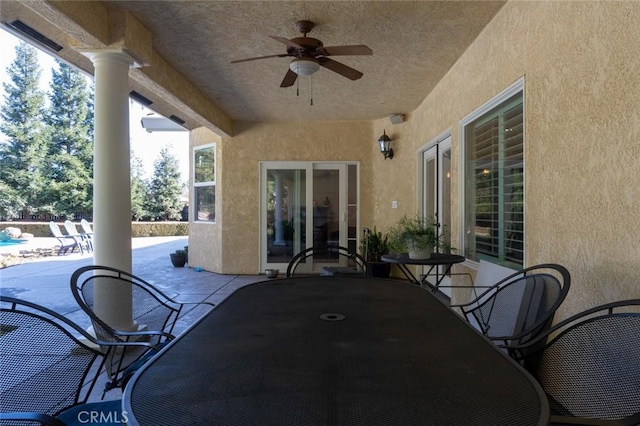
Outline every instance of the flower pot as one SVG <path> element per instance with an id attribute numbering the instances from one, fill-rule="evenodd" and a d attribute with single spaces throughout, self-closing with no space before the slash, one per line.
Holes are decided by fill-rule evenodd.
<path id="1" fill-rule="evenodd" d="M 269 278 L 275 278 L 278 276 L 279 270 L 277 269 L 265 269 L 265 275 Z"/>
<path id="2" fill-rule="evenodd" d="M 384 262 L 367 262 L 366 275 L 372 277 L 387 278 L 390 276 L 391 268 L 391 264 Z"/>
<path id="3" fill-rule="evenodd" d="M 409 259 L 413 259 L 420 260 L 429 259 L 431 256 L 431 249 L 412 249 L 414 250 L 409 250 Z"/>
<path id="4" fill-rule="evenodd" d="M 172 263 L 174 267 L 184 267 L 187 261 L 186 254 L 182 254 L 170 253 L 171 264 Z"/>
<path id="5" fill-rule="evenodd" d="M 430 248 L 423 248 L 415 247 L 411 249 L 410 249 L 408 253 L 409 258 L 412 259 L 420 260 L 429 259 L 431 255 L 432 249 Z"/>

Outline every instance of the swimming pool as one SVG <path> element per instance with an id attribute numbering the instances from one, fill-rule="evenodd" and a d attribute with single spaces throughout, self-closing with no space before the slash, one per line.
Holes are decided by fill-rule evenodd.
<path id="1" fill-rule="evenodd" d="M 11 239 L 13 240 L 4 241 L 0 241 L 0 247 L 4 247 L 16 245 L 23 243 L 25 243 L 29 240 L 23 239 Z"/>

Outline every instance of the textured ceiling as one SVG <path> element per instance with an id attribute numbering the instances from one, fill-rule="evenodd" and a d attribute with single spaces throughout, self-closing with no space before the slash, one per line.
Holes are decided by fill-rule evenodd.
<path id="1" fill-rule="evenodd" d="M 262 121 L 369 120 L 414 110 L 498 11 L 504 2 L 478 1 L 392 1 L 309 1 L 295 2 L 273 1 L 107 1 L 112 5 L 129 11 L 153 33 L 153 47 L 233 120 Z M 292 58 L 274 58 L 235 64 L 229 63 L 233 60 L 287 52 L 285 45 L 267 36 L 274 35 L 290 39 L 301 36 L 294 28 L 295 20 L 308 19 L 317 25 L 309 35 L 322 41 L 325 46 L 365 44 L 373 50 L 373 56 L 342 56 L 333 58 L 362 72 L 364 76 L 360 80 L 352 81 L 324 68 L 311 77 L 299 78 L 299 87 L 279 88 Z"/>

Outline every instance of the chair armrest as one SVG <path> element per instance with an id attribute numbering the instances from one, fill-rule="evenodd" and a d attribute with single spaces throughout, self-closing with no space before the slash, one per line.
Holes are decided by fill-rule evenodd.
<path id="1" fill-rule="evenodd" d="M 483 299 L 483 297 L 495 288 L 495 285 L 487 286 L 478 286 L 472 285 L 474 286 L 459 286 L 462 288 L 468 288 L 477 289 L 479 288 L 486 289 L 479 294 L 475 294 L 475 297 L 471 300 L 465 303 L 450 305 L 452 307 L 462 308 L 473 305 L 478 305 L 479 301 Z M 454 288 L 457 286 L 448 286 Z"/>
<path id="2" fill-rule="evenodd" d="M 65 423 L 51 416 L 42 413 L 32 412 L 13 412 L 11 413 L 0 413 L 0 420 L 5 421 L 10 421 L 39 422 L 40 424 L 54 426 L 65 426 Z"/>
<path id="3" fill-rule="evenodd" d="M 129 339 L 133 337 L 155 337 L 160 336 L 164 337 L 169 340 L 172 340 L 176 337 L 172 334 L 167 332 L 159 331 L 134 331 L 128 332 L 117 330 L 112 330 L 115 335 L 127 338 L 126 342 L 131 342 Z M 143 343 L 142 341 L 138 343 Z"/>
<path id="4" fill-rule="evenodd" d="M 146 347 L 151 350 L 158 350 L 162 345 L 162 343 L 158 343 L 154 344 L 147 341 L 141 340 L 126 340 L 117 342 L 107 341 L 98 341 L 94 342 L 101 346 L 106 347 L 142 347 L 140 346 Z M 172 338 L 167 338 L 167 342 L 174 339 Z"/>
<path id="5" fill-rule="evenodd" d="M 212 307 L 216 307 L 214 303 L 206 302 L 177 302 L 175 303 L 179 303 L 183 305 L 208 305 Z"/>
<path id="6" fill-rule="evenodd" d="M 504 336 L 488 336 L 497 346 L 502 348 L 509 349 L 520 349 L 531 346 L 531 343 L 539 341 L 538 336 L 542 334 L 545 334 L 544 323 L 540 323 L 537 327 L 518 333 L 510 335 Z M 519 345 L 509 345 L 505 342 L 517 340 L 530 335 L 531 335 L 530 339 Z M 497 343 L 500 341 L 504 342 L 506 343 Z"/>

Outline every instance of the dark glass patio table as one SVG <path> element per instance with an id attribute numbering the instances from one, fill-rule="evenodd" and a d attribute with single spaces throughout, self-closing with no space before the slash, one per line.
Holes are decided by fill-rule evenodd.
<path id="1" fill-rule="evenodd" d="M 546 397 L 533 378 L 427 290 L 404 282 L 362 277 L 339 276 L 291 278 L 254 283 L 237 290 L 161 351 L 132 378 L 124 392 L 123 405 L 130 426 L 189 425 L 385 425 L 542 425 L 548 422 L 549 409 Z"/>

